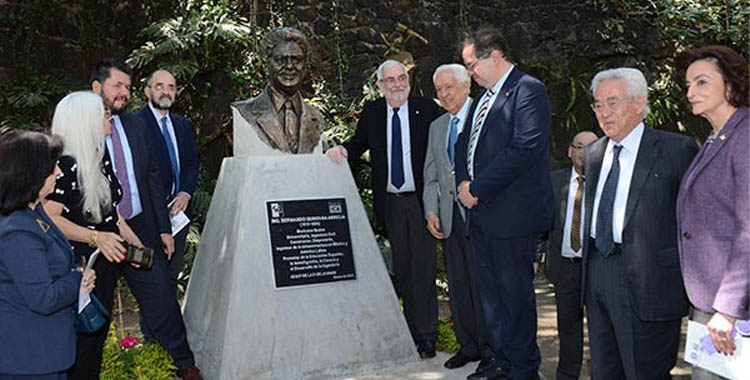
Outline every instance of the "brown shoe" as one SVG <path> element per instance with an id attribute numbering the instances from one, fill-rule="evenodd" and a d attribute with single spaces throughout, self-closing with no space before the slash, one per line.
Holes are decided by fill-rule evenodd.
<path id="1" fill-rule="evenodd" d="M 181 374 L 181 379 L 184 380 L 203 380 L 203 379 L 198 368 L 193 365 L 184 370 Z"/>

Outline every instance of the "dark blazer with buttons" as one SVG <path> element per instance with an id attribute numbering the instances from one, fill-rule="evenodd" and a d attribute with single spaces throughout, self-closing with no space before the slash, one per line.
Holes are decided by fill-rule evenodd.
<path id="1" fill-rule="evenodd" d="M 197 186 L 200 165 L 195 145 L 195 136 L 189 120 L 183 117 L 170 112 L 169 117 L 173 127 L 179 156 L 180 178 L 180 187 L 176 192 L 185 192 L 192 197 Z M 146 122 L 152 139 L 158 163 L 162 174 L 161 178 L 166 194 L 171 194 L 174 176 L 167 146 L 161 130 L 160 121 L 157 121 L 148 105 L 135 114 Z"/>
<path id="2" fill-rule="evenodd" d="M 380 98 L 365 105 L 353 137 L 343 145 L 347 150 L 349 159 L 356 159 L 369 149 L 372 167 L 371 185 L 373 189 L 376 220 L 379 226 L 383 226 L 384 216 L 384 200 L 388 179 L 387 132 L 387 113 L 386 102 L 384 98 Z M 420 96 L 412 96 L 408 99 L 411 157 L 411 161 L 417 195 L 422 200 L 423 182 L 423 171 L 430 123 L 440 115 L 440 109 L 434 101 Z"/>
<path id="3" fill-rule="evenodd" d="M 514 67 L 504 83 L 488 113 L 475 150 L 473 164 L 474 177 L 469 191 L 479 198 L 479 204 L 466 213 L 467 232 L 475 228 L 490 239 L 506 239 L 533 235 L 547 231 L 552 223 L 554 207 L 549 172 L 549 133 L 551 124 L 550 101 L 544 84 Z M 470 179 L 467 163 L 467 154 L 473 116 L 482 99 L 482 92 L 473 103 L 465 124 L 456 144 L 456 185 Z"/>
<path id="4" fill-rule="evenodd" d="M 564 226 L 566 222 L 571 171 L 573 170 L 572 166 L 552 171 L 550 174 L 554 198 L 555 211 L 552 228 L 548 234 L 548 248 L 545 267 L 545 274 L 552 284 L 556 284 L 559 274 L 561 262 L 563 260 L 561 255 Z"/>
<path id="5" fill-rule="evenodd" d="M 687 314 L 688 306 L 681 274 L 677 246 L 676 202 L 681 179 L 697 151 L 697 145 L 690 137 L 645 127 L 634 167 L 626 205 L 622 235 L 622 253 L 625 264 L 625 277 L 628 283 L 629 300 L 635 314 L 643 321 L 664 321 L 678 319 Z M 590 236 L 594 200 L 605 150 L 609 139 L 605 136 L 586 147 L 584 153 L 586 179 L 585 190 L 585 214 L 584 237 Z M 589 237 L 583 240 L 582 293 L 586 294 L 587 260 L 592 251 L 600 254 L 591 246 Z"/>
<path id="6" fill-rule="evenodd" d="M 76 336 L 74 328 L 74 316 L 81 278 L 81 273 L 71 271 L 74 265 L 70 244 L 45 213 L 40 204 L 35 212 L 27 208 L 0 217 L 0 374 L 46 374 L 64 371 L 71 367 L 74 361 Z"/>

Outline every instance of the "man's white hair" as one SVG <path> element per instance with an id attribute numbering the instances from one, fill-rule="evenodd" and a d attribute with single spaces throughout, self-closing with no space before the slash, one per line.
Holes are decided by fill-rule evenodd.
<path id="1" fill-rule="evenodd" d="M 408 80 L 409 76 L 408 71 L 405 65 L 398 61 L 394 60 L 387 60 L 381 64 L 377 69 L 376 73 L 377 77 L 378 82 L 379 81 L 383 79 L 383 71 L 394 66 L 399 66 L 404 69 L 403 70 L 406 75 Z"/>
<path id="2" fill-rule="evenodd" d="M 111 207 L 111 196 L 109 184 L 102 171 L 102 162 L 105 146 L 105 138 L 103 125 L 105 114 L 103 102 L 100 96 L 89 91 L 78 91 L 65 96 L 56 106 L 51 129 L 52 133 L 60 135 L 64 141 L 64 154 L 75 158 L 77 166 L 77 182 L 83 196 L 83 211 L 90 211 L 92 217 L 91 222 L 98 223 L 102 220 L 102 211 L 108 212 Z"/>
<path id="3" fill-rule="evenodd" d="M 628 92 L 628 96 L 631 98 L 643 97 L 646 102 L 643 112 L 643 119 L 647 116 L 649 110 L 648 103 L 648 86 L 645 77 L 641 71 L 635 68 L 619 67 L 598 72 L 593 79 L 590 88 L 592 97 L 593 97 L 598 87 L 602 81 L 612 79 L 619 79 L 625 82 Z"/>
<path id="4" fill-rule="evenodd" d="M 470 81 L 471 79 L 466 69 L 463 65 L 457 64 L 444 64 L 436 68 L 432 78 L 434 83 L 436 79 L 439 74 L 445 71 L 452 71 L 454 79 L 456 79 L 457 82 L 462 84 Z"/>

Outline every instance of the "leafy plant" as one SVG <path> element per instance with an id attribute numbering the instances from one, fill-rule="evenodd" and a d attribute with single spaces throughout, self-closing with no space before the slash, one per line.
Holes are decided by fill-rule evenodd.
<path id="1" fill-rule="evenodd" d="M 110 380 L 171 380 L 175 377 L 177 369 L 167 351 L 156 343 L 140 344 L 136 338 L 126 337 L 119 341 L 113 324 L 103 351 L 103 358 L 100 378 Z"/>

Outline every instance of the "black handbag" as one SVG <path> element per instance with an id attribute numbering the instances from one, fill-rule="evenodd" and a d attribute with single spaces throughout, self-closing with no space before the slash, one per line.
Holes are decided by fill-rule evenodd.
<path id="1" fill-rule="evenodd" d="M 99 330 L 106 322 L 109 317 L 109 313 L 106 309 L 94 294 L 89 294 L 91 301 L 80 313 L 76 313 L 75 318 L 75 328 L 77 333 L 90 334 Z"/>

